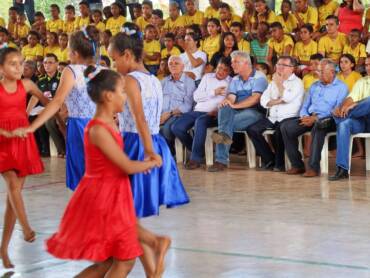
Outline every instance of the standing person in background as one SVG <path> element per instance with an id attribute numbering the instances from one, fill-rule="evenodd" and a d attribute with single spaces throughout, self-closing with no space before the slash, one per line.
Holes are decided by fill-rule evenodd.
<path id="1" fill-rule="evenodd" d="M 46 38 L 46 24 L 45 17 L 43 13 L 38 11 L 37 13 L 36 11 L 34 18 L 35 20 L 31 27 L 31 30 L 34 31 L 38 32 L 41 38 L 44 39 Z"/>
<path id="2" fill-rule="evenodd" d="M 46 22 L 46 30 L 49 32 L 61 33 L 63 31 L 64 21 L 59 17 L 60 11 L 60 9 L 58 5 L 57 4 L 54 4 L 50 5 L 50 13 L 52 17 L 51 19 Z"/>
<path id="3" fill-rule="evenodd" d="M 13 5 L 18 11 L 18 12 L 22 13 L 26 12 L 28 20 L 32 25 L 34 22 L 35 9 L 35 5 L 34 0 L 13 0 Z"/>
<path id="4" fill-rule="evenodd" d="M 138 17 L 135 22 L 139 27 L 141 32 L 144 32 L 145 27 L 149 24 L 152 16 L 153 7 L 153 3 L 152 2 L 148 0 L 144 0 L 141 5 L 142 9 L 142 16 Z"/>
<path id="5" fill-rule="evenodd" d="M 362 23 L 362 19 L 364 12 L 364 7 L 360 1 L 358 0 L 344 0 L 340 6 L 336 11 L 334 15 L 338 17 L 339 23 L 338 31 L 347 35 L 352 31 L 350 30 L 356 29 L 360 30 L 362 33 L 363 27 Z"/>
<path id="6" fill-rule="evenodd" d="M 76 18 L 75 23 L 75 30 L 82 30 L 82 29 L 90 24 L 90 10 L 88 2 L 84 0 L 79 3 L 79 10 L 81 15 Z"/>
<path id="7" fill-rule="evenodd" d="M 73 5 L 67 5 L 65 8 L 65 18 L 63 28 L 63 32 L 67 33 L 69 36 L 75 29 L 76 24 L 75 9 Z"/>
<path id="8" fill-rule="evenodd" d="M 119 31 L 120 33 L 121 28 L 126 21 L 126 18 L 122 15 L 122 8 L 118 3 L 115 3 L 111 4 L 111 9 L 112 17 L 109 18 L 106 23 L 106 29 L 111 31 L 112 36 L 115 36 Z"/>

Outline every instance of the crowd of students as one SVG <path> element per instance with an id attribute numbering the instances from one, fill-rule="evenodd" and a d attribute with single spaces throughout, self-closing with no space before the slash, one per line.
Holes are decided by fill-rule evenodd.
<path id="1" fill-rule="evenodd" d="M 28 23 L 25 16 L 15 7 L 10 7 L 8 23 L 0 17 L 0 48 L 15 47 L 20 49 L 25 61 L 24 77 L 33 79 L 48 98 L 53 97 L 58 86 L 61 72 L 70 63 L 68 53 L 68 40 L 70 35 L 77 30 L 84 30 L 89 25 L 94 25 L 100 32 L 100 43 L 94 43 L 96 58 L 102 66 L 110 68 L 115 66 L 108 54 L 109 41 L 117 34 L 132 29 L 130 24 L 135 24 L 142 37 L 144 44 L 144 54 L 143 59 L 145 67 L 162 81 L 164 92 L 164 101 L 170 101 L 176 94 L 168 79 L 172 77 L 176 60 L 182 68 L 179 76 L 185 75 L 181 80 L 182 87 L 186 83 L 194 89 L 186 89 L 189 95 L 186 101 L 190 103 L 190 108 L 182 110 L 170 105 L 163 112 L 161 132 L 172 146 L 175 134 L 188 133 L 188 128 L 182 126 L 172 129 L 172 125 L 184 114 L 192 110 L 196 101 L 196 109 L 204 99 L 199 99 L 200 90 L 203 86 L 198 87 L 203 79 L 215 80 L 223 74 L 217 72 L 220 64 L 226 66 L 227 76 L 238 76 L 234 62 L 231 67 L 231 54 L 237 50 L 250 55 L 253 71 L 261 72 L 267 79 L 265 88 L 260 93 L 267 89 L 267 84 L 276 81 L 276 76 L 280 74 L 276 66 L 280 57 L 292 57 L 295 62 L 291 64 L 295 75 L 303 81 L 303 91 L 308 92 L 314 83 L 320 80 L 320 60 L 328 57 L 335 65 L 336 78 L 343 81 L 351 93 L 356 82 L 366 73 L 365 61 L 370 49 L 369 31 L 370 21 L 370 8 L 366 11 L 364 5 L 358 0 L 346 0 L 340 4 L 333 0 L 323 0 L 312 3 L 307 0 L 282 1 L 280 14 L 276 15 L 265 0 L 244 0 L 244 13 L 238 16 L 229 4 L 216 0 L 211 0 L 205 11 L 197 10 L 195 0 L 184 0 L 185 12 L 182 14 L 178 3 L 170 2 L 168 11 L 169 17 L 165 19 L 162 9 L 153 9 L 153 2 L 145 0 L 140 4 L 136 2 L 129 7 L 132 11 L 130 20 L 124 16 L 126 7 L 117 2 L 100 10 L 96 9 L 91 10 L 87 1 L 80 2 L 78 13 L 73 5 L 64 6 L 64 20 L 61 15 L 61 8 L 56 4 L 50 5 L 51 18 L 47 19 L 41 11 L 35 13 L 34 22 Z M 53 139 L 60 157 L 65 155 L 64 139 L 65 135 L 65 124 L 68 113 L 65 108 L 61 111 L 36 134 L 40 153 L 45 156 L 50 155 L 48 133 Z M 221 78 L 223 86 L 215 88 L 213 94 L 219 97 L 232 93 L 230 86 L 232 80 Z M 30 99 L 28 107 L 31 119 L 42 110 L 35 99 Z M 220 101 L 210 112 L 208 107 L 200 113 L 212 113 L 212 122 L 217 126 L 217 117 Z M 203 155 L 198 155 L 193 151 L 196 160 L 191 160 L 188 168 L 195 168 L 202 160 Z M 198 140 L 195 135 L 186 141 L 187 148 L 191 151 L 193 142 Z M 363 147 L 361 141 L 356 141 L 357 155 L 363 155 Z M 305 154 L 310 155 L 310 141 L 307 137 L 305 141 Z M 259 99 L 250 107 L 261 106 Z M 247 129 L 247 125 L 237 129 Z M 222 152 L 229 152 L 228 147 Z"/>

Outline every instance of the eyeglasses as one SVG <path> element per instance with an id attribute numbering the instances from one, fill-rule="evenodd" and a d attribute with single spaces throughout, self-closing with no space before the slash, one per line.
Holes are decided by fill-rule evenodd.
<path id="1" fill-rule="evenodd" d="M 277 64 L 276 65 L 276 66 L 287 67 L 295 67 L 293 65 L 283 64 L 279 63 Z"/>
<path id="2" fill-rule="evenodd" d="M 55 64 L 55 62 L 47 61 L 43 62 L 44 65 L 50 65 Z"/>

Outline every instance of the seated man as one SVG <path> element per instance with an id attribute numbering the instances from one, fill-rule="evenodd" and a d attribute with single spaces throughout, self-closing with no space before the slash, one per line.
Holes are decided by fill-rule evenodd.
<path id="1" fill-rule="evenodd" d="M 303 101 L 304 89 L 302 80 L 295 75 L 296 60 L 290 56 L 280 56 L 276 65 L 276 72 L 273 76 L 272 81 L 262 95 L 260 102 L 264 108 L 269 109 L 268 118 L 262 118 L 254 124 L 248 127 L 247 132 L 255 147 L 257 154 L 260 155 L 263 163 L 262 170 L 284 171 L 284 144 L 280 129 L 280 124 L 287 120 L 298 116 Z M 271 148 L 264 138 L 263 133 L 268 129 L 274 129 L 273 142 L 275 153 L 271 150 Z"/>
<path id="2" fill-rule="evenodd" d="M 174 153 L 174 141 L 175 137 L 171 130 L 172 126 L 180 116 L 184 113 L 190 112 L 192 110 L 193 102 L 193 94 L 196 88 L 195 85 L 195 81 L 184 73 L 184 64 L 182 60 L 179 56 L 171 56 L 169 59 L 168 64 L 170 75 L 161 80 L 163 92 L 163 104 L 160 122 L 161 124 L 160 133 L 166 140 L 172 152 Z"/>
<path id="3" fill-rule="evenodd" d="M 218 106 L 225 98 L 227 88 L 231 79 L 229 75 L 231 70 L 230 61 L 228 58 L 221 58 L 216 68 L 215 73 L 209 73 L 204 75 L 198 87 L 194 93 L 194 99 L 197 104 L 194 109 L 194 111 L 186 113 L 180 116 L 172 126 L 172 132 L 182 143 L 191 154 L 189 162 L 184 167 L 189 170 L 199 168 L 204 156 L 204 148 L 206 137 L 208 127 L 212 127 L 217 125 L 217 120 L 216 118 Z M 194 136 L 192 137 L 188 131 L 194 127 Z"/>
<path id="4" fill-rule="evenodd" d="M 268 85 L 266 77 L 262 72 L 256 71 L 253 67 L 249 54 L 241 51 L 235 51 L 231 53 L 233 72 L 238 75 L 233 78 L 228 88 L 228 94 L 226 98 L 220 105 L 221 108 L 218 112 L 218 133 L 214 133 L 212 137 L 213 141 L 217 144 L 216 149 L 216 161 L 214 165 L 208 169 L 211 173 L 224 170 L 228 163 L 230 146 L 232 142 L 232 138 L 234 131 L 246 130 L 251 125 L 263 117 L 263 114 L 258 107 L 261 95 Z"/>
<path id="5" fill-rule="evenodd" d="M 292 166 L 287 172 L 287 174 L 294 175 L 304 173 L 303 177 L 314 177 L 319 175 L 320 169 L 321 152 L 326 134 L 331 131 L 335 130 L 335 126 L 331 116 L 331 112 L 342 103 L 343 99 L 348 95 L 348 87 L 341 81 L 337 79 L 335 70 L 336 64 L 332 61 L 328 59 L 322 59 L 318 68 L 320 80 L 314 83 L 308 91 L 308 95 L 304 102 L 300 112 L 300 118 L 288 120 L 282 123 L 280 127 L 286 151 Z M 311 131 L 312 141 L 311 146 L 311 150 L 308 169 L 305 171 L 304 163 L 301 154 L 298 149 L 298 137 L 308 131 Z"/>
<path id="6" fill-rule="evenodd" d="M 357 81 L 348 97 L 344 100 L 343 104 L 334 111 L 335 120 L 337 125 L 337 146 L 336 161 L 337 169 L 336 174 L 328 178 L 331 181 L 348 178 L 349 162 L 349 153 L 350 135 L 365 132 L 370 132 L 370 56 L 368 56 L 365 61 L 365 65 L 367 76 Z"/>

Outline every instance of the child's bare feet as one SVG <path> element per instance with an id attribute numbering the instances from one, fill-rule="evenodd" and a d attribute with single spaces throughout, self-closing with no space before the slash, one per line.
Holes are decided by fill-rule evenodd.
<path id="1" fill-rule="evenodd" d="M 36 239 L 36 233 L 32 230 L 31 230 L 27 232 L 22 233 L 24 234 L 24 240 L 27 242 L 31 243 L 35 241 Z"/>
<path id="2" fill-rule="evenodd" d="M 1 251 L 0 253 L 2 254 L 0 254 L 2 261 L 2 263 L 5 269 L 15 268 L 14 267 L 14 266 L 10 260 L 9 256 L 8 255 L 7 251 Z"/>
<path id="3" fill-rule="evenodd" d="M 159 236 L 155 252 L 156 254 L 156 270 L 155 274 L 156 278 L 161 278 L 165 270 L 165 266 L 164 261 L 165 256 L 171 244 L 171 239 L 168 237 L 163 236 Z"/>

